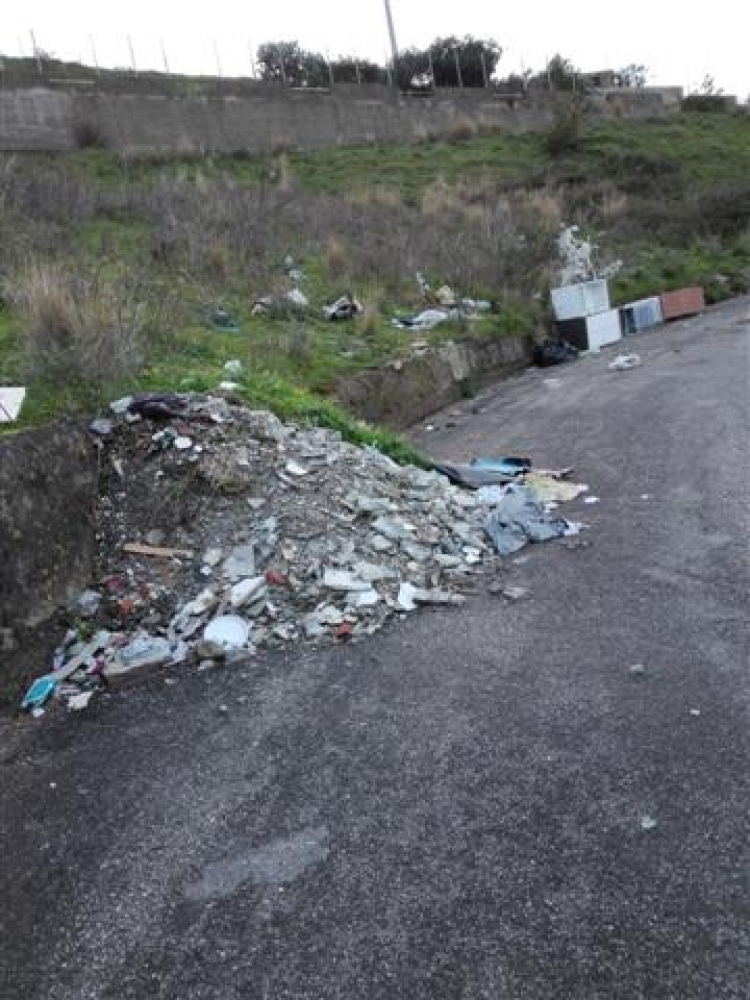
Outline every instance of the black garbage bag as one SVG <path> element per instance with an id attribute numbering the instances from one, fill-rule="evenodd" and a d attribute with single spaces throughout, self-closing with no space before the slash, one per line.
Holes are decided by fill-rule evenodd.
<path id="1" fill-rule="evenodd" d="M 567 362 L 576 358 L 578 354 L 578 350 L 576 348 L 564 341 L 556 341 L 549 339 L 534 348 L 533 357 L 534 363 L 538 366 L 544 368 L 553 366 Z"/>

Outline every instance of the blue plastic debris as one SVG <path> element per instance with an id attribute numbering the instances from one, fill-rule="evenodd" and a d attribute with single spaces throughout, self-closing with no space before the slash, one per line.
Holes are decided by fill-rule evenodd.
<path id="1" fill-rule="evenodd" d="M 515 476 L 530 472 L 532 467 L 530 459 L 515 457 L 503 457 L 499 458 L 477 458 L 471 461 L 471 467 L 478 468 L 511 476 Z"/>
<path id="2" fill-rule="evenodd" d="M 535 502 L 533 492 L 526 487 L 511 485 L 485 520 L 485 531 L 492 541 L 497 552 L 502 556 L 508 556 L 522 548 L 529 542 L 541 542 L 564 536 L 568 528 L 568 524 L 564 519 L 551 517 Z"/>
<path id="3" fill-rule="evenodd" d="M 41 707 L 53 694 L 58 684 L 58 679 L 51 675 L 45 675 L 36 679 L 29 688 L 24 696 L 20 707 L 25 710 Z"/>

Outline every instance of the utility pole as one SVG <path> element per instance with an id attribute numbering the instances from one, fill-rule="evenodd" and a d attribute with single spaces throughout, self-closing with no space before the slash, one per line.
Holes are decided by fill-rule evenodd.
<path id="1" fill-rule="evenodd" d="M 94 40 L 92 35 L 89 35 L 89 40 L 91 52 L 92 57 L 97 76 L 101 75 L 100 74 L 100 69 L 95 45 Z"/>
<path id="2" fill-rule="evenodd" d="M 390 0 L 384 0 L 385 10 L 386 17 L 391 46 L 392 62 L 394 72 L 396 71 L 398 59 L 398 49 L 395 30 L 391 8 Z"/>
<path id="3" fill-rule="evenodd" d="M 134 75 L 137 73 L 136 63 L 133 45 L 131 36 L 128 33 L 127 38 L 127 42 L 129 50 L 131 61 L 132 71 Z"/>
<path id="4" fill-rule="evenodd" d="M 37 65 L 37 70 L 40 77 L 43 75 L 42 62 L 33 29 L 30 29 L 30 34 L 32 45 L 32 53 Z"/>
<path id="5" fill-rule="evenodd" d="M 160 44 L 164 67 L 165 72 L 168 76 L 170 72 L 168 60 L 166 51 L 163 39 L 160 39 Z"/>

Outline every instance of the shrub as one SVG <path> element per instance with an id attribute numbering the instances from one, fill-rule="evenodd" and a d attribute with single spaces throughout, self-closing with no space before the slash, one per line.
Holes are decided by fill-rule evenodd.
<path id="1" fill-rule="evenodd" d="M 63 384 L 73 387 L 81 383 L 88 387 L 111 384 L 135 371 L 141 362 L 141 344 L 145 326 L 144 307 L 136 301 L 135 290 L 98 276 L 91 279 L 75 278 L 56 265 L 36 263 L 30 266 L 13 280 L 8 281 L 8 297 L 20 317 L 24 353 L 30 379 Z"/>
<path id="2" fill-rule="evenodd" d="M 73 125 L 73 136 L 77 149 L 101 149 L 106 148 L 108 144 L 106 136 L 100 123 L 93 119 L 85 118 L 76 121 Z"/>
<path id="3" fill-rule="evenodd" d="M 582 117 L 580 109 L 575 103 L 561 107 L 556 113 L 552 125 L 543 135 L 542 144 L 546 153 L 551 156 L 559 156 L 578 149 L 581 143 Z"/>
<path id="4" fill-rule="evenodd" d="M 472 119 L 465 115 L 457 115 L 451 122 L 449 128 L 449 138 L 455 141 L 466 141 L 474 137 L 477 133 L 477 125 Z"/>

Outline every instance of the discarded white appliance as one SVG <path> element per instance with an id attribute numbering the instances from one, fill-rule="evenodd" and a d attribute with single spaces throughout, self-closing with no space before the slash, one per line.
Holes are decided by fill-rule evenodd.
<path id="1" fill-rule="evenodd" d="M 616 309 L 611 309 L 606 311 L 564 320 L 557 323 L 557 329 L 560 335 L 561 339 L 582 351 L 596 351 L 605 346 L 615 343 L 621 339 L 620 312 Z"/>
<path id="2" fill-rule="evenodd" d="M 565 285 L 551 290 L 551 299 L 556 321 L 561 321 L 594 315 L 608 311 L 610 307 L 610 300 L 607 280 L 602 279 L 597 279 L 576 284 Z"/>

